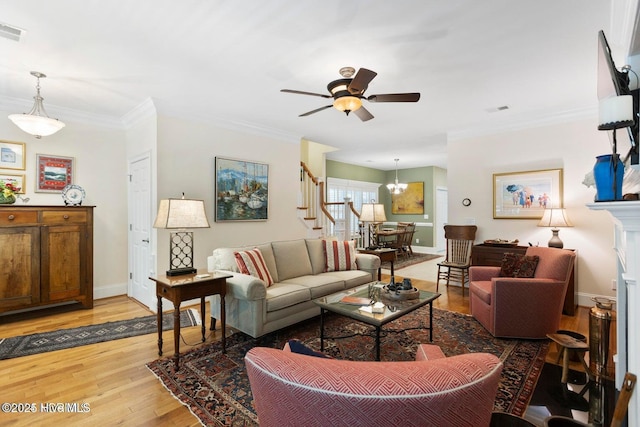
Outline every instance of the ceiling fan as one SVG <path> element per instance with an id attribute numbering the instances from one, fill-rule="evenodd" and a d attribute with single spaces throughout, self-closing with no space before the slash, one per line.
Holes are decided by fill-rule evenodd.
<path id="1" fill-rule="evenodd" d="M 351 67 L 343 67 L 339 71 L 343 78 L 331 82 L 326 86 L 330 94 L 324 94 L 288 89 L 282 89 L 281 92 L 317 96 L 330 99 L 334 99 L 333 104 L 324 106 L 299 115 L 299 117 L 304 117 L 332 107 L 344 112 L 348 115 L 351 111 L 363 121 L 367 121 L 375 117 L 366 109 L 362 105 L 362 98 L 370 102 L 417 102 L 420 98 L 420 93 L 377 94 L 366 97 L 363 95 L 369 84 L 378 73 L 364 68 L 360 68 L 354 77 L 355 69 Z"/>

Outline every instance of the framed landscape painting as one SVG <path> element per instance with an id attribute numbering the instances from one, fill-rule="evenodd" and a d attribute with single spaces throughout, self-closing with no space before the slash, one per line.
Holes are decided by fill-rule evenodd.
<path id="1" fill-rule="evenodd" d="M 504 173 L 493 174 L 493 202 L 494 208 L 493 219 L 540 219 L 546 208 L 563 208 L 562 189 L 562 169 L 549 169 L 544 170 Z"/>
<path id="2" fill-rule="evenodd" d="M 269 168 L 267 164 L 249 161 L 231 159 L 215 157 L 215 213 L 215 221 L 267 221 L 269 202 L 268 196 L 269 182 Z"/>
<path id="3" fill-rule="evenodd" d="M 409 182 L 406 190 L 400 194 L 392 194 L 392 214 L 424 214 L 424 182 Z"/>
<path id="4" fill-rule="evenodd" d="M 62 191 L 66 185 L 73 183 L 74 173 L 74 157 L 65 157 L 53 155 L 37 154 L 36 157 L 37 177 L 36 192 L 43 192 L 58 193 Z"/>

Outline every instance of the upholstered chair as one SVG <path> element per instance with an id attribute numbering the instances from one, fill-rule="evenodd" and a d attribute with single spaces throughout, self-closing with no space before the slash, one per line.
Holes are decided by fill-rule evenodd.
<path id="1" fill-rule="evenodd" d="M 418 349 L 416 361 L 387 362 L 350 361 L 315 357 L 271 348 L 255 347 L 246 354 L 245 361 L 260 427 L 313 426 L 385 426 L 401 425 L 445 427 L 488 426 L 503 365 L 496 356 L 485 353 L 474 353 L 445 358 L 435 345 Z"/>
<path id="2" fill-rule="evenodd" d="M 565 295 L 569 279 L 574 266 L 576 256 L 574 251 L 543 247 L 529 247 L 526 252 L 527 257 L 539 257 L 532 277 L 505 277 L 500 275 L 504 268 L 491 266 L 470 266 L 470 313 L 493 335 L 497 337 L 520 338 L 546 338 L 547 333 L 554 333 L 559 329 Z"/>

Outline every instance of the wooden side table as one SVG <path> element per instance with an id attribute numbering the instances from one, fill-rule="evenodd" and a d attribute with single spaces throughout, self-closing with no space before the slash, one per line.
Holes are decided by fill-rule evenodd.
<path id="1" fill-rule="evenodd" d="M 221 325 L 223 352 L 226 352 L 225 309 L 226 279 L 232 275 L 203 271 L 194 274 L 168 277 L 164 275 L 148 277 L 156 283 L 157 307 L 158 341 L 158 354 L 162 357 L 162 298 L 166 298 L 174 304 L 174 344 L 175 350 L 174 359 L 177 372 L 179 368 L 179 349 L 180 327 L 180 303 L 196 298 L 201 298 L 202 336 L 202 342 L 205 342 L 205 327 L 204 323 L 205 309 L 205 296 L 220 294 L 221 312 Z"/>
<path id="2" fill-rule="evenodd" d="M 372 254 L 378 256 L 382 262 L 390 262 L 390 268 L 391 276 L 394 276 L 394 262 L 396 258 L 396 249 L 386 248 L 372 249 L 358 248 L 357 251 L 359 253 L 368 254 Z M 381 265 L 378 269 L 378 281 L 382 280 L 381 279 Z"/>

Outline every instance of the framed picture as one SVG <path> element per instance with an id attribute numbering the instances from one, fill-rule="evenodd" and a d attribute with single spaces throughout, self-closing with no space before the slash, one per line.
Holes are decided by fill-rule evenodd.
<path id="1" fill-rule="evenodd" d="M 215 213 L 215 221 L 264 221 L 268 219 L 268 174 L 269 168 L 268 164 L 215 157 Z"/>
<path id="2" fill-rule="evenodd" d="M 58 193 L 62 191 L 66 185 L 74 183 L 73 182 L 75 172 L 74 167 L 74 157 L 65 157 L 53 155 L 40 154 L 36 154 L 37 177 L 36 192 L 43 192 Z"/>
<path id="3" fill-rule="evenodd" d="M 15 192 L 18 194 L 25 194 L 25 175 L 20 175 L 6 174 L 0 173 L 0 181 L 6 184 L 13 184 L 14 188 L 19 188 L 20 190 Z"/>
<path id="4" fill-rule="evenodd" d="M 493 181 L 494 219 L 541 219 L 545 208 L 558 207 L 563 207 L 562 190 L 563 186 L 562 179 L 562 169 L 542 170 L 493 174 Z"/>
<path id="5" fill-rule="evenodd" d="M 424 182 L 409 182 L 406 190 L 400 194 L 392 194 L 392 214 L 424 214 Z"/>
<path id="6" fill-rule="evenodd" d="M 8 169 L 25 170 L 25 160 L 26 144 L 21 142 L 0 141 L 0 169 Z"/>

